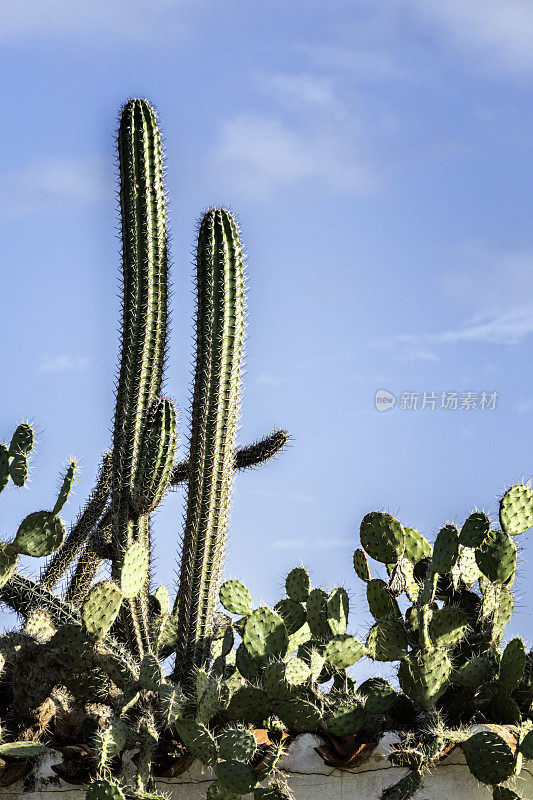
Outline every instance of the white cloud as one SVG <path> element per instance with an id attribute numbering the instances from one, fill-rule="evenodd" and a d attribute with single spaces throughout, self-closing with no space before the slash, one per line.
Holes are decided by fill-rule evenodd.
<path id="1" fill-rule="evenodd" d="M 297 110 L 306 106 L 327 112 L 339 114 L 343 112 L 343 106 L 336 95 L 332 79 L 320 77 L 307 72 L 299 73 L 254 73 L 253 82 L 261 90 L 272 94 L 285 103 L 292 109 Z"/>
<path id="2" fill-rule="evenodd" d="M 503 345 L 510 345 L 519 344 L 528 336 L 533 333 L 533 310 L 519 310 L 514 312 L 483 318 L 476 318 L 465 324 L 432 334 L 402 334 L 373 340 L 373 346 L 398 347 L 402 358 L 409 359 L 411 354 L 415 356 L 421 349 L 424 359 L 436 360 L 436 355 L 430 348 L 438 346 L 455 345 L 465 343 L 479 343 Z"/>
<path id="3" fill-rule="evenodd" d="M 358 44 L 353 47 L 348 47 L 332 45 L 302 45 L 300 48 L 316 66 L 326 69 L 330 74 L 333 70 L 351 73 L 356 80 L 369 81 L 373 82 L 390 79 L 395 80 L 401 80 L 412 76 L 398 61 L 390 51 L 376 49 L 372 50 Z"/>
<path id="4" fill-rule="evenodd" d="M 55 38 L 68 45 L 71 39 L 88 38 L 98 41 L 106 41 L 110 39 L 131 40 L 146 40 L 146 34 L 174 35 L 183 29 L 183 7 L 189 4 L 189 0 L 97 0 L 26 0 L 2 0 L 0 19 L 0 39 L 13 41 L 28 37 Z"/>
<path id="5" fill-rule="evenodd" d="M 533 68 L 533 3 L 528 0 L 408 0 L 409 5 L 422 17 L 438 25 L 446 31 L 459 46 L 484 54 L 489 59 L 496 57 L 499 65 L 513 70 L 528 71 Z M 487 60 L 486 64 L 491 65 L 493 61 Z"/>
<path id="6" fill-rule="evenodd" d="M 76 207 L 112 196 L 112 189 L 103 164 L 97 159 L 82 160 L 65 157 L 51 157 L 36 161 L 19 170 L 15 170 L 2 176 L 0 183 L 0 208 L 3 215 L 15 216 L 32 212 L 54 211 L 58 207 Z"/>
<path id="7" fill-rule="evenodd" d="M 394 348 L 398 356 L 405 360 L 436 360 L 438 348 L 466 343 L 481 343 L 501 345 L 520 344 L 533 333 L 533 251 L 500 251 L 480 241 L 469 241 L 459 247 L 455 256 L 459 266 L 438 275 L 437 282 L 446 300 L 450 301 L 468 315 L 465 322 L 436 333 L 400 334 L 374 340 L 372 344 L 376 346 Z"/>
<path id="8" fill-rule="evenodd" d="M 458 305 L 470 309 L 484 308 L 487 312 L 496 315 L 515 311 L 521 309 L 533 309 L 533 250 L 501 250 L 489 245 L 485 241 L 471 240 L 460 245 L 455 255 L 457 266 L 442 273 L 438 278 L 438 283 L 445 296 Z"/>
<path id="9" fill-rule="evenodd" d="M 90 361 L 88 357 L 73 357 L 64 354 L 51 357 L 46 357 L 41 359 L 38 369 L 39 373 L 55 373 L 69 371 L 78 371 L 86 369 Z"/>
<path id="10" fill-rule="evenodd" d="M 357 193 L 364 193 L 375 188 L 379 182 L 378 175 L 365 156 L 357 153 L 357 145 L 348 132 L 331 127 L 320 126 L 313 130 L 297 131 L 277 118 L 262 116 L 250 113 L 241 113 L 226 121 L 222 126 L 221 137 L 212 154 L 211 164 L 225 185 L 231 186 L 253 198 L 269 199 L 277 188 L 290 188 L 314 180 L 331 191 Z"/>

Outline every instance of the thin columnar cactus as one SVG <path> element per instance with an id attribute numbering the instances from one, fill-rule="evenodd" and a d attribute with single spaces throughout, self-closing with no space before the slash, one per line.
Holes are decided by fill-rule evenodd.
<path id="1" fill-rule="evenodd" d="M 193 668 L 202 664 L 207 657 L 224 554 L 234 463 L 234 447 L 241 391 L 241 367 L 244 332 L 244 282 L 243 257 L 236 224 L 232 215 L 224 209 L 210 209 L 203 218 L 199 230 L 196 265 L 198 304 L 196 342 L 197 350 L 191 426 L 188 495 L 179 588 L 176 604 L 178 615 L 178 641 L 175 676 L 186 684 L 191 679 Z"/>
<path id="2" fill-rule="evenodd" d="M 114 559 L 111 574 L 117 580 L 126 549 L 134 542 L 141 542 L 149 551 L 150 541 L 149 517 L 147 513 L 134 514 L 132 501 L 139 464 L 144 424 L 151 405 L 158 397 L 161 390 L 167 333 L 167 236 L 160 135 L 154 111 L 146 101 L 136 99 L 128 102 L 123 109 L 118 135 L 123 262 L 123 311 L 121 357 L 117 389 L 111 486 Z M 136 599 L 127 600 L 128 618 L 125 622 L 128 637 L 140 656 L 150 645 L 146 587 Z"/>

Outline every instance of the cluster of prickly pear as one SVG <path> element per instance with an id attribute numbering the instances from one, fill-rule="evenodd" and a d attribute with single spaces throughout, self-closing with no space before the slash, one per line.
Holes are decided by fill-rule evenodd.
<path id="1" fill-rule="evenodd" d="M 384 512 L 372 512 L 363 518 L 360 531 L 361 547 L 354 552 L 354 568 L 360 579 L 365 582 L 369 609 L 375 620 L 366 640 L 366 655 L 378 661 L 398 662 L 398 680 L 402 692 L 426 722 L 435 714 L 448 726 L 444 734 L 431 737 L 439 755 L 447 741 L 454 741 L 453 726 L 477 723 L 522 726 L 530 721 L 533 696 L 530 671 L 531 658 L 520 638 L 512 639 L 502 651 L 502 637 L 513 610 L 511 588 L 515 579 L 517 550 L 514 538 L 533 525 L 533 492 L 529 486 L 513 486 L 502 497 L 499 509 L 499 528 L 492 527 L 489 516 L 483 512 L 473 511 L 460 529 L 449 523 L 440 530 L 433 546 L 423 535 Z M 495 734 L 487 739 L 504 753 L 501 760 L 490 754 L 486 735 L 466 740 L 462 745 L 473 775 L 487 783 L 497 784 L 517 771 L 515 753 L 511 759 L 508 746 Z M 434 760 L 419 747 L 414 750 L 421 762 L 412 766 L 413 757 L 402 752 L 394 757 L 408 758 L 405 764 L 417 772 Z M 367 555 L 386 567 L 386 578 L 372 577 Z M 399 787 L 390 797 L 403 796 Z M 484 763 L 493 765 L 484 772 Z"/>
<path id="2" fill-rule="evenodd" d="M 71 460 L 63 476 L 59 495 L 51 511 L 39 511 L 31 513 L 22 520 L 12 541 L 8 543 L 0 542 L 0 587 L 6 584 L 12 577 L 15 571 L 19 554 L 38 558 L 52 553 L 60 547 L 65 537 L 65 527 L 59 515 L 69 496 L 74 480 L 77 464 Z M 0 491 L 6 486 L 10 477 L 15 486 L 23 486 L 27 478 L 29 455 L 33 447 L 35 438 L 33 428 L 27 423 L 20 423 L 14 432 L 9 447 L 0 443 Z"/>
<path id="3" fill-rule="evenodd" d="M 356 694 L 348 669 L 365 655 L 365 647 L 357 638 L 347 633 L 349 598 L 345 589 L 338 587 L 329 593 L 320 588 L 312 588 L 308 572 L 300 566 L 290 572 L 286 580 L 286 595 L 272 608 L 264 607 L 254 608 L 248 589 L 238 580 L 227 580 L 220 588 L 220 599 L 224 609 L 240 618 L 222 627 L 212 645 L 212 672 L 221 676 L 230 692 L 225 711 L 228 718 L 266 727 L 272 739 L 287 734 L 322 731 L 338 736 L 352 735 L 370 724 L 375 727 L 378 716 L 391 712 L 398 694 L 384 679 L 371 679 L 360 686 Z M 331 692 L 324 692 L 325 684 L 333 680 Z"/>

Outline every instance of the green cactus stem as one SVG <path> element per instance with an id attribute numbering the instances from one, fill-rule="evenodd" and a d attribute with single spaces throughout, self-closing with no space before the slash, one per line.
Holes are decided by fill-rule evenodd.
<path id="1" fill-rule="evenodd" d="M 75 568 L 70 577 L 65 595 L 65 599 L 75 607 L 79 607 L 87 596 L 92 584 L 98 573 L 101 564 L 105 557 L 110 559 L 112 555 L 111 538 L 111 518 L 103 516 L 102 520 L 85 545 L 79 557 Z M 102 551 L 105 546 L 105 553 Z"/>
<path id="2" fill-rule="evenodd" d="M 246 446 L 234 449 L 234 468 L 239 471 L 253 468 L 263 464 L 271 460 L 286 447 L 289 441 L 290 437 L 286 430 L 276 430 L 264 438 Z M 175 487 L 187 481 L 189 477 L 189 460 L 188 459 L 175 464 L 173 470 L 171 480 L 171 485 Z"/>
<path id="3" fill-rule="evenodd" d="M 139 463 L 143 430 L 149 408 L 160 394 L 167 334 L 167 245 L 165 199 L 163 179 L 161 140 L 154 110 L 146 100 L 132 99 L 123 107 L 118 134 L 123 263 L 123 310 L 121 356 L 117 389 L 111 486 L 112 502 L 113 548 L 112 578 L 118 580 L 124 553 L 133 542 L 139 541 L 150 550 L 150 535 L 148 514 L 133 514 L 132 500 Z M 126 636 L 132 648 L 141 656 L 150 645 L 146 589 L 137 598 L 125 601 L 126 611 L 122 615 Z"/>
<path id="4" fill-rule="evenodd" d="M 90 534 L 104 510 L 109 496 L 111 469 L 111 453 L 106 453 L 103 458 L 96 484 L 82 512 L 71 529 L 62 547 L 57 551 L 41 573 L 40 584 L 47 589 L 53 589 L 65 574 L 81 551 Z"/>
<path id="5" fill-rule="evenodd" d="M 208 653 L 208 638 L 211 632 L 218 594 L 226 537 L 234 463 L 234 445 L 240 401 L 241 367 L 244 331 L 244 282 L 243 257 L 236 224 L 232 215 L 224 209 L 212 209 L 205 214 L 199 229 L 197 259 L 198 314 L 197 319 L 197 355 L 191 426 L 188 497 L 181 563 L 180 582 L 176 606 L 178 610 L 178 642 L 175 677 L 186 683 L 190 678 L 194 667 L 202 664 Z"/>
<path id="6" fill-rule="evenodd" d="M 25 619 L 32 610 L 37 607 L 45 608 L 50 614 L 52 622 L 56 626 L 73 623 L 80 623 L 80 619 L 74 608 L 47 589 L 29 578 L 19 574 L 14 574 L 0 590 L 0 601 Z"/>

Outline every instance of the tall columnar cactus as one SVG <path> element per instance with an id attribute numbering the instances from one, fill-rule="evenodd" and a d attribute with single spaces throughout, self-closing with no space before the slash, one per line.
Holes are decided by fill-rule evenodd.
<path id="1" fill-rule="evenodd" d="M 149 551 L 150 543 L 149 515 L 144 511 L 137 513 L 133 505 L 133 498 L 137 491 L 136 478 L 141 466 L 143 432 L 152 404 L 157 403 L 161 389 L 167 334 L 167 273 L 168 265 L 166 219 L 160 135 L 154 111 L 146 101 L 135 99 L 126 104 L 122 113 L 118 134 L 123 271 L 123 311 L 121 357 L 117 390 L 113 448 L 113 463 L 111 480 L 113 541 L 114 554 L 112 576 L 117 581 L 125 553 L 132 543 L 139 542 Z M 127 601 L 129 615 L 126 624 L 129 637 L 140 656 L 150 645 L 146 586 L 136 598 Z"/>
<path id="2" fill-rule="evenodd" d="M 224 552 L 234 464 L 234 447 L 241 391 L 241 366 L 244 330 L 244 285 L 243 258 L 237 227 L 233 216 L 225 209 L 210 209 L 202 219 L 199 230 L 196 262 L 198 305 L 196 338 L 197 354 L 191 425 L 187 511 L 183 538 L 180 580 L 176 606 L 178 612 L 177 651 L 175 676 L 185 683 L 191 679 L 193 667 L 203 664 L 208 654 Z"/>

